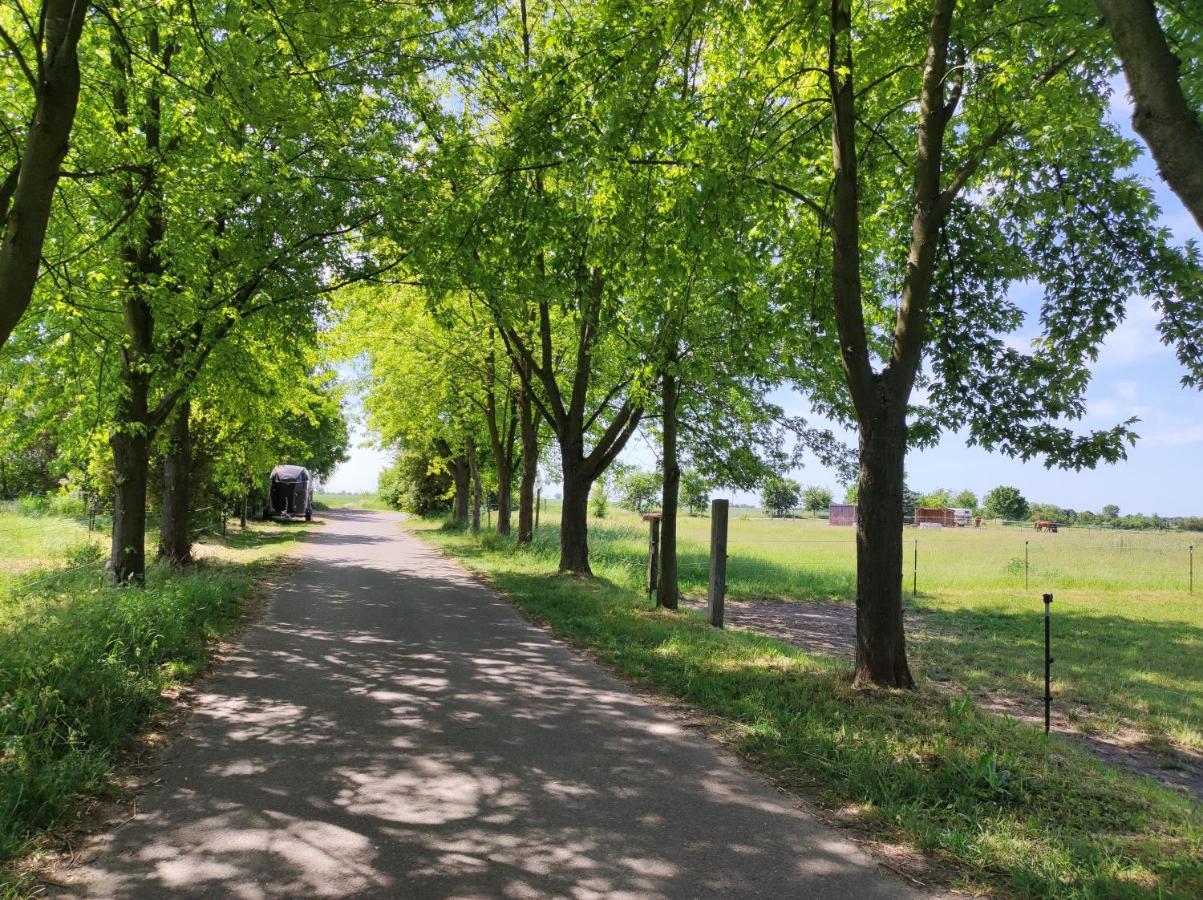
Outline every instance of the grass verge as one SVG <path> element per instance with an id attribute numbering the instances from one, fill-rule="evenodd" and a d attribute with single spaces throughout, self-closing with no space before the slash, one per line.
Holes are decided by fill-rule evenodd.
<path id="1" fill-rule="evenodd" d="M 775 779 L 854 819 L 880 839 L 904 843 L 957 870 L 968 885 L 988 885 L 1035 897 L 1203 897 L 1203 807 L 1154 783 L 1110 768 L 1058 738 L 978 709 L 968 699 L 942 700 L 930 692 L 853 691 L 846 667 L 807 655 L 788 644 L 742 632 L 717 632 L 695 614 L 658 612 L 625 583 L 625 566 L 596 565 L 597 578 L 586 580 L 555 575 L 555 557 L 543 546 L 521 552 L 496 539 L 440 530 L 438 523 L 412 522 L 411 530 L 486 577 L 521 609 L 573 642 L 589 649 L 623 675 L 716 718 L 733 748 L 770 772 Z"/>
<path id="2" fill-rule="evenodd" d="M 86 800 L 112 793 L 114 767 L 138 735 L 167 704 L 164 695 L 203 671 L 212 642 L 231 635 L 241 623 L 246 603 L 304 529 L 285 532 L 265 526 L 257 531 L 231 536 L 231 546 L 182 572 L 159 566 L 149 568 L 145 589 L 112 587 L 104 581 L 99 565 L 26 573 L 0 600 L 0 896 L 20 896 L 24 885 L 15 864 L 40 838 L 70 824 Z"/>

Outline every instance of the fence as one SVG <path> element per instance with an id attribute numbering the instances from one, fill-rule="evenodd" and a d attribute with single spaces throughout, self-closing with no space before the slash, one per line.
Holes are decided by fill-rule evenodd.
<path id="1" fill-rule="evenodd" d="M 1096 591 L 1194 593 L 1194 534 L 1187 532 L 1130 532 L 1100 529 L 1063 529 L 1054 534 L 1015 528 L 918 529 L 906 528 L 899 578 L 907 593 L 992 590 Z M 729 595 L 737 598 L 808 597 L 851 597 L 855 589 L 856 546 L 854 533 L 832 530 L 814 520 L 776 520 L 733 517 L 729 521 L 726 580 Z M 678 523 L 678 573 L 685 591 L 704 591 L 710 575 L 708 523 L 683 517 Z M 625 530 L 620 543 L 609 536 L 590 542 L 603 556 L 622 557 L 642 569 L 646 566 L 647 535 Z"/>
<path id="2" fill-rule="evenodd" d="M 111 532 L 112 513 L 94 505 L 51 503 L 38 498 L 32 502 L 16 502 L 0 505 L 0 588 L 19 591 L 35 587 L 67 573 L 89 568 L 102 569 L 105 561 L 105 536 Z M 210 505 L 192 511 L 190 532 L 194 539 L 206 533 L 225 535 L 227 514 L 222 506 Z M 153 546 L 161 523 L 161 514 L 153 510 L 147 513 L 147 544 Z"/>

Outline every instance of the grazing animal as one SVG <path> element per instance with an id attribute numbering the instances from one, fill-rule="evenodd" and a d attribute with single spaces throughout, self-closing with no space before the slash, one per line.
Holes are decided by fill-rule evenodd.
<path id="1" fill-rule="evenodd" d="M 1057 524 L 1046 520 L 1037 520 L 1034 526 L 1036 531 L 1045 532 L 1057 533 Z"/>

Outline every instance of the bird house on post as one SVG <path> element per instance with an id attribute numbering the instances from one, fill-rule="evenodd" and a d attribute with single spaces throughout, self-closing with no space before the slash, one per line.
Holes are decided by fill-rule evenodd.
<path id="1" fill-rule="evenodd" d="M 659 562 L 658 547 L 662 514 L 658 512 L 651 512 L 643 515 L 643 520 L 649 523 L 649 553 L 647 569 L 647 590 L 649 598 L 656 592 L 658 585 L 658 572 Z"/>

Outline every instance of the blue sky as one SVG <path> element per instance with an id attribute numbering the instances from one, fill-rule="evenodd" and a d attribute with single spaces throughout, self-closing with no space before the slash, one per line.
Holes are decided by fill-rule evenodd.
<path id="1" fill-rule="evenodd" d="M 1083 428 L 1111 426 L 1133 415 L 1141 419 L 1135 430 L 1141 437 L 1124 462 L 1081 472 L 1048 470 L 1039 462 L 1024 463 L 968 446 L 960 435 L 948 434 L 937 447 L 908 454 L 908 483 L 917 490 L 968 488 L 981 495 L 998 484 L 1015 485 L 1028 499 L 1078 509 L 1097 509 L 1114 502 L 1126 513 L 1140 512 L 1167 515 L 1203 514 L 1203 392 L 1183 388 L 1179 380 L 1183 372 L 1171 349 L 1161 344 L 1156 331 L 1156 314 L 1143 298 L 1133 297 L 1125 320 L 1104 344 L 1093 373 Z M 332 490 L 374 491 L 377 477 L 389 455 L 368 445 L 369 437 L 357 428 L 350 460 L 336 471 L 327 487 Z M 1171 229 L 1178 242 L 1203 238 L 1192 218 L 1157 176 L 1151 159 L 1145 153 L 1135 169 L 1154 189 L 1162 213 L 1159 221 Z M 792 473 L 802 484 L 823 484 L 843 495 L 832 473 L 815 464 Z M 637 438 L 623 455 L 627 462 L 645 467 L 654 466 L 655 454 L 645 441 Z M 809 407 L 800 395 L 781 389 L 773 398 L 791 413 L 810 417 Z M 1113 116 L 1121 128 L 1131 136 L 1126 95 L 1122 88 L 1114 93 Z M 752 496 L 736 492 L 729 495 L 737 502 L 751 502 Z M 854 445 L 854 435 L 844 432 L 844 438 Z"/>

